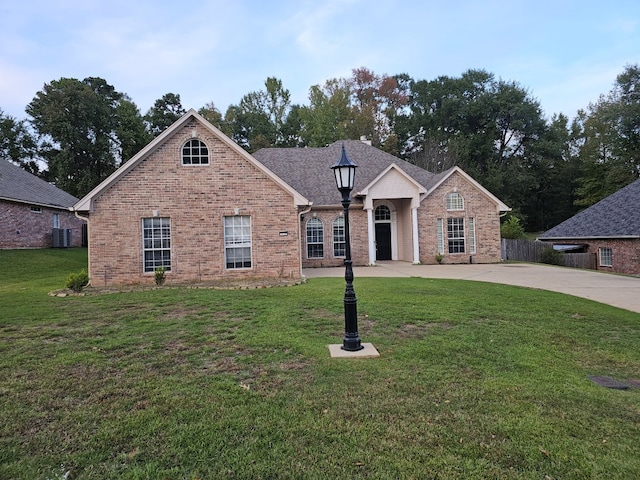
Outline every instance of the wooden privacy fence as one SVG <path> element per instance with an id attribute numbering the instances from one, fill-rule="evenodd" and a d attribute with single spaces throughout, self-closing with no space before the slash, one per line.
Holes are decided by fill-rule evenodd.
<path id="1" fill-rule="evenodd" d="M 552 244 L 544 242 L 518 239 L 502 239 L 502 258 L 506 261 L 523 261 L 537 263 L 541 263 L 542 257 L 542 252 L 547 249 L 552 248 Z M 574 268 L 597 269 L 596 257 L 596 253 L 562 253 L 561 257 L 562 261 L 561 265 Z"/>

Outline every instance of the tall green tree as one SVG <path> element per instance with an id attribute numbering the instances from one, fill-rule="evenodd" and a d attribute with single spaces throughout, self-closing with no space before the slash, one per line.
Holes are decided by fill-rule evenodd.
<path id="1" fill-rule="evenodd" d="M 88 77 L 81 81 L 73 78 L 61 78 L 45 85 L 26 108 L 31 124 L 39 136 L 39 155 L 47 163 L 46 178 L 62 189 L 76 196 L 83 196 L 116 169 L 124 159 L 145 144 L 148 138 L 144 136 L 140 117 L 135 115 L 136 108 L 122 93 L 118 92 L 102 78 Z"/>
<path id="2" fill-rule="evenodd" d="M 168 93 L 155 101 L 153 106 L 147 112 L 144 117 L 149 132 L 155 137 L 161 133 L 186 113 L 181 103 L 180 94 Z"/>
<path id="3" fill-rule="evenodd" d="M 482 70 L 469 70 L 457 78 L 443 76 L 431 81 L 420 81 L 411 83 L 411 97 L 408 111 L 399 116 L 396 130 L 401 140 L 402 150 L 407 157 L 419 163 L 425 163 L 424 157 L 434 158 L 442 170 L 454 164 L 459 165 L 492 192 L 512 207 L 519 210 L 526 204 L 532 188 L 536 188 L 536 179 L 532 167 L 537 157 L 535 146 L 547 128 L 538 101 L 532 98 L 527 91 L 514 82 L 503 81 Z"/>
<path id="4" fill-rule="evenodd" d="M 281 80 L 270 76 L 265 82 L 265 89 L 251 92 L 243 96 L 238 105 L 232 105 L 227 109 L 224 120 L 231 138 L 248 151 L 253 152 L 261 148 L 270 147 L 288 146 L 297 136 L 290 131 L 292 127 L 296 125 L 296 119 L 288 120 L 293 108 L 290 99 L 290 91 L 284 88 Z"/>
<path id="5" fill-rule="evenodd" d="M 579 156 L 582 163 L 582 173 L 576 203 L 581 206 L 590 206 L 640 177 L 640 69 L 637 65 L 627 66 L 617 78 L 612 90 L 607 94 L 600 97 L 598 101 L 590 104 L 587 110 L 580 111 L 576 121 L 580 134 Z"/>
<path id="6" fill-rule="evenodd" d="M 37 175 L 41 172 L 36 159 L 37 147 L 36 141 L 25 120 L 19 120 L 14 117 L 7 115 L 0 108 L 0 158 L 8 160 L 20 166 L 31 173 Z"/>

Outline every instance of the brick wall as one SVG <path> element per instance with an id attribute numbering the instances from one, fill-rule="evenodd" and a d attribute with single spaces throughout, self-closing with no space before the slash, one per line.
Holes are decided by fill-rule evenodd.
<path id="1" fill-rule="evenodd" d="M 302 262 L 303 268 L 325 267 L 340 266 L 344 265 L 344 257 L 335 257 L 333 249 L 333 221 L 344 213 L 341 206 L 334 209 L 315 209 L 305 215 L 301 222 L 302 242 Z M 367 213 L 362 208 L 362 204 L 354 202 L 351 206 L 349 212 L 351 254 L 353 265 L 367 265 L 368 259 Z M 316 218 L 322 221 L 324 238 L 324 256 L 320 258 L 308 258 L 307 254 L 306 227 L 309 218 Z"/>
<path id="2" fill-rule="evenodd" d="M 597 269 L 606 272 L 611 272 L 636 275 L 640 274 L 640 239 L 628 239 L 606 240 L 589 240 L 588 249 L 588 253 L 596 254 L 597 262 Z M 601 266 L 598 255 L 599 248 L 611 248 L 612 252 L 612 267 Z"/>
<path id="3" fill-rule="evenodd" d="M 53 246 L 52 236 L 54 215 L 58 214 L 60 228 L 72 229 L 72 246 L 77 247 L 82 246 L 82 227 L 85 222 L 75 217 L 73 212 L 45 207 L 34 207 L 33 211 L 31 205 L 16 202 L 0 201 L 0 248 L 5 249 L 32 248 L 49 248 Z"/>
<path id="4" fill-rule="evenodd" d="M 142 218 L 155 216 L 171 218 L 171 271 L 166 274 L 168 282 L 205 281 L 247 277 L 300 277 L 300 243 L 298 214 L 292 196 L 249 162 L 193 120 L 179 130 L 161 146 L 94 201 L 94 211 L 90 213 L 89 231 L 90 245 L 89 256 L 91 283 L 95 285 L 154 283 L 154 273 L 143 273 Z M 239 208 L 239 214 L 251 216 L 252 238 L 252 267 L 248 269 L 225 269 L 223 222 L 225 216 L 235 215 Z M 191 136 L 194 129 L 209 148 L 210 165 L 182 166 L 180 148 Z"/>
<path id="5" fill-rule="evenodd" d="M 501 261 L 500 224 L 499 214 L 495 204 L 461 174 L 455 172 L 423 201 L 418 213 L 420 244 L 420 262 L 424 264 L 436 264 L 437 246 L 437 218 L 444 218 L 444 227 L 443 231 L 445 246 L 442 263 L 469 263 L 470 255 L 474 263 L 493 263 Z M 447 246 L 446 218 L 463 217 L 465 221 L 465 253 L 449 254 Z M 446 211 L 446 198 L 448 194 L 455 191 L 462 195 L 464 202 L 464 211 Z M 476 254 L 469 254 L 468 220 L 471 216 L 475 219 Z"/>

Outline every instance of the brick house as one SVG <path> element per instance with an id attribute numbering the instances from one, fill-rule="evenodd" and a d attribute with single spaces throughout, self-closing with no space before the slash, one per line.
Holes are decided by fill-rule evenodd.
<path id="1" fill-rule="evenodd" d="M 499 216 L 508 208 L 458 167 L 436 175 L 359 141 L 337 142 L 324 148 L 263 149 L 251 156 L 192 109 L 75 205 L 75 210 L 89 221 L 89 272 L 93 284 L 152 283 L 156 267 L 165 267 L 169 281 L 201 281 L 259 277 L 301 278 L 303 267 L 342 265 L 344 258 L 344 226 L 340 197 L 330 168 L 340 156 L 342 145 L 358 166 L 350 216 L 353 264 L 365 265 L 388 259 L 434 264 L 440 251 L 443 263 L 500 262 Z"/>
<path id="2" fill-rule="evenodd" d="M 78 247 L 82 245 L 84 221 L 75 217 L 72 207 L 78 199 L 6 160 L 0 158 L 0 249 L 42 248 L 57 247 Z"/>
<path id="3" fill-rule="evenodd" d="M 538 239 L 556 245 L 581 247 L 583 252 L 590 253 L 596 256 L 596 265 L 598 270 L 627 274 L 640 275 L 640 178 L 593 205 L 542 234 Z"/>

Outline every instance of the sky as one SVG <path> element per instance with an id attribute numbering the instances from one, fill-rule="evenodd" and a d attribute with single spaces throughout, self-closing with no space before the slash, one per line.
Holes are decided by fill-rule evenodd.
<path id="1" fill-rule="evenodd" d="M 165 93 L 179 93 L 183 107 L 198 109 L 212 101 L 223 114 L 229 105 L 237 105 L 245 94 L 263 89 L 267 77 L 277 77 L 290 92 L 293 104 L 307 105 L 309 88 L 333 78 L 349 78 L 354 68 L 365 67 L 379 75 L 407 74 L 415 80 L 432 80 L 440 76 L 458 77 L 468 69 L 483 69 L 500 79 L 516 82 L 539 101 L 546 118 L 562 112 L 570 118 L 612 89 L 617 76 L 629 65 L 640 64 L 640 1 L 636 0 L 495 0 L 383 0 L 190 0 L 181 2 L 166 0 L 3 0 L 0 4 L 0 110 L 18 119 L 27 118 L 25 108 L 46 83 L 64 78 L 102 77 L 118 91 L 128 94 L 143 114 Z"/>

